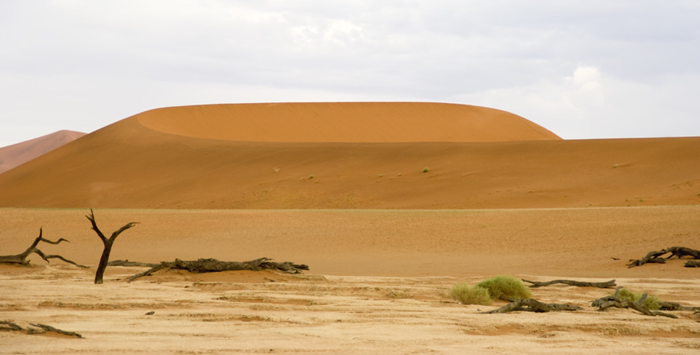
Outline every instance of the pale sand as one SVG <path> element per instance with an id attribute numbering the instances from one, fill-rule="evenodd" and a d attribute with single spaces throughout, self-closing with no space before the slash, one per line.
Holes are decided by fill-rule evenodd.
<path id="1" fill-rule="evenodd" d="M 679 312 L 680 319 L 643 316 L 629 310 L 594 311 L 589 302 L 613 291 L 555 285 L 534 290 L 535 298 L 545 302 L 577 304 L 586 310 L 573 313 L 482 315 L 477 312 L 500 306 L 462 306 L 445 297 L 445 291 L 458 282 L 474 283 L 501 273 L 544 281 L 558 277 L 601 282 L 612 278 L 633 291 L 646 292 L 688 306 L 700 306 L 700 275 L 697 269 L 683 268 L 683 260 L 628 269 L 626 259 L 639 258 L 648 252 L 677 244 L 697 248 L 699 206 L 458 211 L 347 211 L 287 210 L 283 211 L 127 210 L 95 210 L 98 225 L 108 234 L 130 221 L 142 222 L 117 238 L 111 258 L 150 261 L 212 257 L 224 260 L 248 260 L 263 256 L 310 265 L 311 271 L 298 277 L 268 272 L 233 272 L 197 275 L 169 271 L 126 284 L 125 278 L 145 269 L 109 267 L 103 286 L 92 285 L 94 267 L 86 271 L 54 260 L 49 266 L 33 257 L 34 268 L 0 267 L 0 319 L 14 320 L 20 324 L 42 323 L 83 334 L 86 340 L 0 332 L 0 353 L 55 354 L 91 353 L 208 354 L 247 353 L 335 353 L 343 354 L 476 353 L 586 353 L 687 354 L 700 348 L 700 325 L 691 312 Z M 68 238 L 70 243 L 40 246 L 45 253 L 56 253 L 85 264 L 96 265 L 102 246 L 85 218 L 86 210 L 0 209 L 2 255 L 22 252 L 43 226 L 46 239 Z"/>

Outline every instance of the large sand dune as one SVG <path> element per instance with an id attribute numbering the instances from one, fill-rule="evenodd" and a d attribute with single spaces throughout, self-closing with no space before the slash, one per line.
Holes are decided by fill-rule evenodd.
<path id="1" fill-rule="evenodd" d="M 391 208 L 436 209 L 667 205 L 700 204 L 700 138 L 620 139 L 565 141 L 524 119 L 495 110 L 456 105 L 398 104 L 330 104 L 234 105 L 173 108 L 151 111 L 122 120 L 0 176 L 0 206 L 34 207 L 196 208 Z M 341 112 L 333 125 L 313 116 L 304 126 L 304 113 Z M 290 118 L 294 125 L 276 127 L 277 114 Z M 378 118 L 352 120 L 357 112 L 376 113 Z M 259 109 L 264 126 L 255 127 L 254 110 Z M 260 141 L 281 135 L 286 133 L 289 141 Z M 485 127 L 462 129 L 458 127 L 481 124 Z M 408 117 L 406 126 L 398 123 L 400 117 Z M 350 130 L 355 123 L 363 130 Z M 269 136 L 263 128 L 275 131 Z M 385 132 L 378 136 L 366 132 Z M 279 113 L 267 115 L 268 109 Z M 395 110 L 395 117 L 386 113 Z"/>
<path id="2" fill-rule="evenodd" d="M 647 252 L 676 245 L 698 249 L 700 198 L 700 138 L 677 138 L 565 141 L 524 119 L 500 111 L 465 106 L 432 104 L 288 104 L 211 106 L 161 109 L 127 118 L 0 175 L 0 206 L 80 208 L 0 208 L 0 256 L 21 253 L 37 235 L 40 226 L 47 239 L 67 238 L 71 243 L 39 245 L 46 254 L 58 254 L 94 268 L 82 269 L 54 260 L 48 265 L 36 255 L 30 256 L 34 268 L 0 265 L 0 317 L 25 327 L 40 323 L 83 334 L 85 339 L 0 330 L 0 353 L 64 354 L 83 353 L 215 354 L 262 353 L 406 354 L 411 353 L 476 354 L 609 353 L 686 354 L 700 348 L 698 313 L 678 311 L 678 319 L 645 316 L 626 309 L 596 311 L 589 302 L 613 291 L 560 285 L 534 289 L 534 298 L 545 302 L 576 304 L 584 309 L 571 313 L 513 313 L 488 316 L 479 312 L 505 305 L 460 305 L 445 295 L 455 282 L 475 283 L 498 273 L 545 281 L 560 278 L 600 281 L 616 278 L 619 285 L 687 306 L 700 306 L 699 270 L 683 267 L 685 260 L 627 268 L 628 260 L 643 257 Z M 118 236 L 111 258 L 151 262 L 209 257 L 240 261 L 263 257 L 308 264 L 312 271 L 298 276 L 268 272 L 228 272 L 196 275 L 169 269 L 127 284 L 125 278 L 146 269 L 133 267 L 108 267 L 103 286 L 91 283 L 103 246 L 84 216 L 93 206 L 99 227 L 108 234 L 130 221 L 142 222 Z M 302 208 L 355 208 L 360 210 L 306 210 Z"/>

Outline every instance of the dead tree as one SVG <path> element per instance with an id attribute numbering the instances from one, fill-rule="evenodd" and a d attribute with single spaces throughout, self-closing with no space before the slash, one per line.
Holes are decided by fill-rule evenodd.
<path id="1" fill-rule="evenodd" d="M 486 312 L 481 312 L 483 314 L 506 313 L 516 311 L 527 311 L 540 313 L 544 312 L 561 311 L 572 311 L 583 310 L 583 308 L 578 306 L 565 304 L 546 304 L 533 299 L 518 299 L 520 300 L 515 300 L 500 308 Z"/>
<path id="2" fill-rule="evenodd" d="M 96 272 L 95 280 L 94 284 L 102 284 L 104 272 L 108 264 L 111 251 L 114 242 L 119 235 L 126 230 L 138 224 L 138 222 L 130 222 L 111 234 L 109 239 L 101 232 L 97 226 L 94 215 L 93 210 L 90 208 L 90 215 L 86 215 L 86 218 L 92 223 L 92 228 L 97 234 L 105 246 Z"/>
<path id="3" fill-rule="evenodd" d="M 635 310 L 647 316 L 662 316 L 672 318 L 679 318 L 675 315 L 659 311 L 654 311 L 644 307 L 644 303 L 647 297 L 647 293 L 645 292 L 637 303 L 627 300 L 621 299 L 618 297 L 621 286 L 616 289 L 614 296 L 606 296 L 593 301 L 591 306 L 597 307 L 600 312 L 612 307 L 619 308 L 626 308 Z"/>
<path id="4" fill-rule="evenodd" d="M 141 277 L 150 275 L 157 271 L 165 269 L 182 269 L 194 273 L 201 273 L 227 271 L 248 270 L 254 271 L 269 270 L 278 270 L 290 273 L 299 273 L 303 270 L 309 270 L 308 265 L 300 264 L 295 264 L 291 262 L 274 262 L 270 259 L 266 258 L 260 258 L 251 261 L 239 262 L 226 262 L 213 259 L 200 259 L 192 261 L 185 261 L 177 259 L 173 262 L 163 262 L 144 272 L 134 275 L 129 278 L 129 282 Z"/>
<path id="5" fill-rule="evenodd" d="M 78 264 L 59 255 L 47 255 L 37 248 L 38 242 L 43 242 L 56 245 L 64 241 L 69 242 L 68 240 L 61 238 L 55 242 L 49 240 L 42 237 L 43 230 L 41 227 L 39 235 L 31 245 L 31 246 L 22 253 L 21 254 L 0 256 L 0 263 L 18 264 L 25 266 L 29 265 L 30 262 L 26 258 L 33 253 L 38 255 L 48 263 L 49 259 L 56 258 L 77 266 L 83 268 L 88 268 L 88 266 Z"/>
<path id="6" fill-rule="evenodd" d="M 583 287 L 611 288 L 616 286 L 615 279 L 605 282 L 597 282 L 599 283 L 577 281 L 571 280 L 555 280 L 544 282 L 533 281 L 522 279 L 523 282 L 532 283 L 529 287 L 534 288 L 552 285 L 553 284 L 564 284 L 572 286 Z"/>

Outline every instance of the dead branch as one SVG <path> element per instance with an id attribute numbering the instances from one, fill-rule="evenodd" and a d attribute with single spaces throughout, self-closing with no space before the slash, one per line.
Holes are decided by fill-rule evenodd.
<path id="1" fill-rule="evenodd" d="M 40 228 L 40 232 L 38 237 L 34 241 L 23 253 L 15 255 L 10 255 L 0 256 L 0 263 L 19 264 L 25 266 L 29 265 L 30 261 L 26 258 L 33 253 L 38 255 L 47 262 L 52 258 L 57 258 L 74 265 L 83 268 L 90 268 L 87 266 L 81 265 L 74 262 L 59 255 L 47 255 L 37 248 L 37 245 L 41 242 L 43 242 L 56 245 L 64 241 L 69 242 L 68 240 L 61 238 L 55 242 L 42 237 L 43 232 L 43 228 Z"/>
<path id="2" fill-rule="evenodd" d="M 24 329 L 20 326 L 12 322 L 8 321 L 0 321 L 0 325 L 4 325 L 7 327 L 0 327 L 0 331 L 20 331 Z"/>
<path id="3" fill-rule="evenodd" d="M 683 306 L 678 303 L 671 302 L 667 302 L 659 301 L 660 308 L 661 310 L 670 311 L 689 311 L 700 312 L 700 307 L 691 307 Z"/>
<path id="4" fill-rule="evenodd" d="M 573 311 L 582 310 L 583 308 L 574 305 L 562 304 L 546 304 L 533 299 L 521 299 L 519 300 L 515 300 L 500 308 L 486 312 L 482 312 L 482 314 L 486 314 L 505 313 L 517 311 L 526 311 L 542 313 L 542 312 L 561 311 Z"/>
<path id="5" fill-rule="evenodd" d="M 555 280 L 544 282 L 533 281 L 522 279 L 523 282 L 532 283 L 529 287 L 534 288 L 548 286 L 554 284 L 564 284 L 572 286 L 583 287 L 611 288 L 616 286 L 615 279 L 609 281 L 596 283 L 592 282 L 585 282 L 570 280 Z"/>
<path id="6" fill-rule="evenodd" d="M 627 264 L 628 268 L 637 266 L 641 266 L 647 263 L 665 263 L 665 259 L 658 257 L 666 253 L 663 249 L 662 251 L 653 251 L 649 252 L 646 256 L 641 259 L 635 260 L 629 260 L 632 262 L 629 264 Z"/>
<path id="7" fill-rule="evenodd" d="M 636 260 L 630 260 L 631 262 L 626 266 L 630 267 L 641 266 L 647 263 L 665 263 L 665 261 L 674 257 L 681 258 L 685 256 L 689 256 L 696 260 L 700 258 L 700 251 L 685 247 L 680 247 L 674 246 L 658 251 L 652 251 L 647 254 L 644 258 Z M 672 254 L 664 258 L 662 256 L 669 253 Z M 686 267 L 696 267 L 694 266 L 688 266 L 688 263 L 686 263 Z M 691 265 L 692 265 L 696 262 L 692 262 Z"/>
<path id="8" fill-rule="evenodd" d="M 70 336 L 74 336 L 79 338 L 83 338 L 81 334 L 74 332 L 65 331 L 48 325 L 40 324 L 34 324 L 30 323 L 32 326 L 37 327 L 42 329 L 46 332 L 53 332 L 64 335 Z M 32 334 L 38 334 L 38 332 L 32 332 Z"/>
<path id="9" fill-rule="evenodd" d="M 173 262 L 163 262 L 144 272 L 134 275 L 129 278 L 129 282 L 141 277 L 146 276 L 163 269 L 182 269 L 194 273 L 201 273 L 225 271 L 248 270 L 252 271 L 271 270 L 278 270 L 290 273 L 299 273 L 303 270 L 309 270 L 309 266 L 302 264 L 295 264 L 291 262 L 273 262 L 272 259 L 264 258 L 261 258 L 250 261 L 240 262 L 227 262 L 214 259 L 200 259 L 193 261 L 185 261 L 177 259 Z"/>
<path id="10" fill-rule="evenodd" d="M 688 260 L 684 266 L 687 267 L 697 268 L 700 267 L 700 262 L 698 261 L 692 260 Z"/>
<path id="11" fill-rule="evenodd" d="M 593 301 L 591 306 L 597 307 L 600 312 L 612 307 L 632 309 L 648 316 L 662 316 L 672 318 L 678 318 L 677 316 L 659 311 L 652 311 L 643 306 L 644 302 L 647 297 L 647 293 L 644 293 L 638 302 L 634 302 L 618 298 L 619 292 L 622 287 L 620 285 L 613 296 L 606 296 Z"/>
<path id="12" fill-rule="evenodd" d="M 670 259 L 673 257 L 681 258 L 684 256 L 691 256 L 692 258 L 697 260 L 700 259 L 700 250 L 696 250 L 685 247 L 670 247 L 664 250 L 668 253 L 669 252 L 672 254 L 665 259 Z"/>
<path id="13" fill-rule="evenodd" d="M 113 266 L 134 267 L 154 267 L 160 264 L 151 263 L 135 262 L 127 260 L 116 260 L 114 261 L 110 261 L 107 266 Z"/>
<path id="14" fill-rule="evenodd" d="M 102 284 L 104 272 L 108 265 L 110 253 L 114 242 L 119 235 L 126 230 L 138 224 L 138 222 L 130 222 L 111 234 L 109 239 L 101 232 L 96 223 L 93 210 L 90 208 L 90 215 L 86 215 L 86 217 L 91 223 L 93 229 L 104 244 L 104 249 L 97 269 L 94 284 Z"/>

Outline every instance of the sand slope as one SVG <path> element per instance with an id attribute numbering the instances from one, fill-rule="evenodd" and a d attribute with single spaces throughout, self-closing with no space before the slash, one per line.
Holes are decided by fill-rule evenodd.
<path id="1" fill-rule="evenodd" d="M 61 130 L 50 134 L 27 141 L 0 148 L 0 174 L 57 148 L 75 140 L 85 135 L 85 133 L 65 130 Z"/>
<path id="2" fill-rule="evenodd" d="M 301 132 L 277 128 L 300 142 L 260 142 L 266 134 L 255 135 L 252 128 L 236 136 L 236 125 L 217 115 L 192 116 L 197 120 L 186 121 L 190 111 L 236 111 L 230 105 L 165 109 L 147 112 L 115 123 L 0 176 L 0 206 L 37 207 L 192 208 L 404 208 L 419 209 L 679 205 L 700 203 L 700 138 L 625 139 L 565 141 L 517 116 L 506 117 L 537 132 L 518 135 L 518 139 L 484 142 L 446 141 L 424 142 L 408 133 L 358 139 L 371 142 L 343 142 L 362 134 L 342 130 L 328 142 L 319 142 Z M 377 105 L 372 109 L 380 113 L 392 106 L 400 113 L 409 112 L 412 104 Z M 483 130 L 485 137 L 499 129 L 509 132 L 507 122 Z M 436 118 L 460 105 L 445 105 L 446 110 L 436 110 Z M 428 131 L 432 124 L 420 125 L 414 122 L 418 131 Z M 357 126 L 371 132 L 370 119 Z M 289 104 L 288 111 L 294 113 L 300 104 Z M 309 104 L 311 108 L 344 106 Z M 346 123 L 354 115 L 347 115 L 338 121 Z M 247 110 L 265 107 L 241 105 Z M 445 134 L 454 131 L 455 127 L 443 122 L 449 128 Z M 183 115 L 164 115 L 172 110 Z M 322 133 L 332 136 L 329 126 Z M 467 106 L 465 110 L 486 110 Z M 466 134 L 464 140 L 477 139 Z M 422 110 L 426 104 L 414 104 Z"/>

